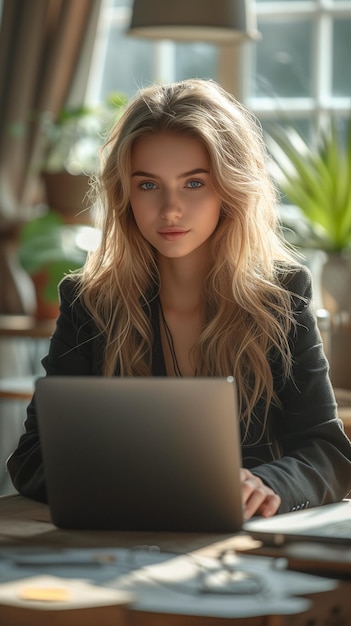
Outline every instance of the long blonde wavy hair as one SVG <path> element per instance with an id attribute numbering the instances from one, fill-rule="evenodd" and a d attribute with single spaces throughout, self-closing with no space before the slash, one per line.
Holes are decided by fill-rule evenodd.
<path id="1" fill-rule="evenodd" d="M 97 180 L 96 197 L 100 201 L 95 225 L 102 230 L 101 246 L 89 256 L 80 274 L 80 297 L 106 341 L 103 375 L 148 376 L 152 374 L 151 360 L 153 336 L 150 320 L 150 300 L 158 296 L 159 281 L 156 253 L 137 228 L 130 205 L 131 151 L 134 141 L 141 136 L 160 131 L 195 136 L 205 147 L 210 157 L 212 184 L 222 203 L 220 220 L 212 239 L 212 264 L 203 288 L 202 309 L 203 329 L 195 349 L 198 375 L 234 376 L 238 386 L 242 417 L 248 420 L 256 403 L 263 398 L 267 414 L 270 403 L 277 402 L 269 359 L 274 354 L 281 359 L 283 380 L 291 374 L 291 358 L 288 341 L 288 333 L 293 322 L 291 310 L 291 295 L 281 284 L 281 274 L 289 271 L 296 263 L 281 234 L 276 191 L 267 170 L 267 155 L 260 127 L 254 115 L 213 81 L 191 79 L 176 83 L 156 85 L 141 89 L 128 104 L 103 149 L 101 172 Z"/>

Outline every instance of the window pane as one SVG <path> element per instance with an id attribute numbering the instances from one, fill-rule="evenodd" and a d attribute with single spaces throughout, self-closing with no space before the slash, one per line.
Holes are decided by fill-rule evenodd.
<path id="1" fill-rule="evenodd" d="M 211 78 L 216 79 L 218 72 L 217 62 L 218 54 L 217 46 L 201 43 L 179 43 L 152 41 L 127 35 L 130 18 L 130 10 L 132 6 L 132 0 L 103 0 L 101 25 L 98 35 L 95 59 L 92 72 L 89 93 L 89 100 L 98 101 L 105 98 L 108 94 L 114 91 L 120 91 L 129 96 L 133 95 L 139 88 L 155 82 L 164 82 L 192 77 Z"/>
<path id="2" fill-rule="evenodd" d="M 181 43 L 176 45 L 176 80 L 182 80 L 188 78 L 210 78 L 215 79 L 217 74 L 217 48 L 214 46 L 206 44 L 193 44 Z"/>
<path id="3" fill-rule="evenodd" d="M 351 19 L 336 19 L 334 23 L 334 31 L 333 44 L 334 48 L 333 53 L 333 96 L 346 97 L 351 96 L 351 65 L 350 61 L 351 57 Z"/>
<path id="4" fill-rule="evenodd" d="M 114 8 L 119 7 L 124 7 L 126 6 L 131 7 L 133 3 L 133 1 L 131 0 L 104 0 L 107 7 L 107 5 L 114 7 Z"/>
<path id="5" fill-rule="evenodd" d="M 152 82 L 153 74 L 153 43 L 125 35 L 125 24 L 116 23 L 111 25 L 108 36 L 106 51 L 105 66 L 102 75 L 102 79 L 100 93 L 102 99 L 110 93 L 114 91 L 120 91 L 130 96 L 134 94 L 138 88 L 146 85 Z"/>
<path id="6" fill-rule="evenodd" d="M 256 75 L 254 79 L 253 96 L 273 97 L 277 96 L 286 97 L 307 97 L 311 95 L 312 89 L 312 69 L 311 65 L 312 53 L 312 21 L 282 21 L 278 20 L 270 23 L 263 21 L 257 25 L 262 35 L 262 39 L 256 44 Z"/>
<path id="7" fill-rule="evenodd" d="M 312 118 L 296 118 L 293 113 L 289 114 L 285 112 L 284 117 L 279 118 L 279 114 L 274 120 L 261 120 L 263 132 L 265 136 L 275 132 L 278 127 L 282 127 L 287 128 L 292 127 L 299 132 L 306 141 L 311 141 L 313 134 L 314 130 L 314 126 Z"/>

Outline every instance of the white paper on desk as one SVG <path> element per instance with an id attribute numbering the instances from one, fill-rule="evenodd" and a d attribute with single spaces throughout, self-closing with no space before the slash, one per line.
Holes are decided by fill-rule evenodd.
<path id="1" fill-rule="evenodd" d="M 237 566 L 239 570 L 259 574 L 264 579 L 264 593 L 239 595 L 218 593 L 197 593 L 198 566 L 194 562 L 194 556 L 184 556 L 173 558 L 163 563 L 145 567 L 122 577 L 117 578 L 109 583 L 119 589 L 130 591 L 135 598 L 133 608 L 142 611 L 149 611 L 161 613 L 185 614 L 201 616 L 233 618 L 238 617 L 242 618 L 275 614 L 280 615 L 303 612 L 311 606 L 311 602 L 305 598 L 294 597 L 300 594 L 308 594 L 331 590 L 338 586 L 335 581 L 310 575 L 287 571 L 272 570 L 273 559 L 260 557 L 243 556 L 237 558 Z M 206 567 L 218 567 L 218 562 L 214 559 L 196 556 L 196 561 Z"/>

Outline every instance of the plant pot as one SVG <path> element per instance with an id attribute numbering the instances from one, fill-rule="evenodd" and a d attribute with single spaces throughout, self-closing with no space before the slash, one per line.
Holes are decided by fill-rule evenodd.
<path id="1" fill-rule="evenodd" d="M 57 295 L 57 301 L 53 301 L 45 299 L 45 290 L 50 279 L 48 272 L 43 270 L 31 276 L 34 287 L 36 299 L 36 305 L 34 313 L 35 317 L 39 320 L 56 319 L 59 313 L 59 299 Z"/>
<path id="2" fill-rule="evenodd" d="M 326 255 L 324 264 L 321 273 L 321 292 L 323 307 L 330 313 L 330 341 L 329 339 L 330 351 L 329 357 L 330 365 L 330 373 L 332 382 L 335 387 L 347 389 L 351 389 L 351 369 L 350 365 L 351 345 L 351 258 L 338 253 Z"/>
<path id="3" fill-rule="evenodd" d="M 83 174 L 73 175 L 66 171 L 50 172 L 45 172 L 41 173 L 45 187 L 47 203 L 50 209 L 59 212 L 66 223 L 72 223 L 91 224 L 90 202 L 88 196 L 90 188 L 90 176 Z"/>

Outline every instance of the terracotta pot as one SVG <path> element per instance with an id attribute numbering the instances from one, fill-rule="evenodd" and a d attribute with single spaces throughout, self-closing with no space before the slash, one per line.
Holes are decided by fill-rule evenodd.
<path id="1" fill-rule="evenodd" d="M 36 307 L 34 313 L 35 316 L 38 320 L 55 319 L 58 317 L 59 311 L 59 303 L 58 296 L 56 301 L 52 301 L 46 300 L 44 296 L 45 290 L 49 280 L 49 276 L 45 270 L 43 270 L 31 276 L 33 283 L 35 291 L 36 299 Z"/>
<path id="2" fill-rule="evenodd" d="M 73 175 L 66 171 L 58 172 L 42 172 L 42 177 L 45 186 L 47 203 L 50 208 L 61 214 L 66 223 L 76 223 L 91 224 L 90 203 L 88 196 L 90 188 L 90 176 L 83 174 Z"/>

